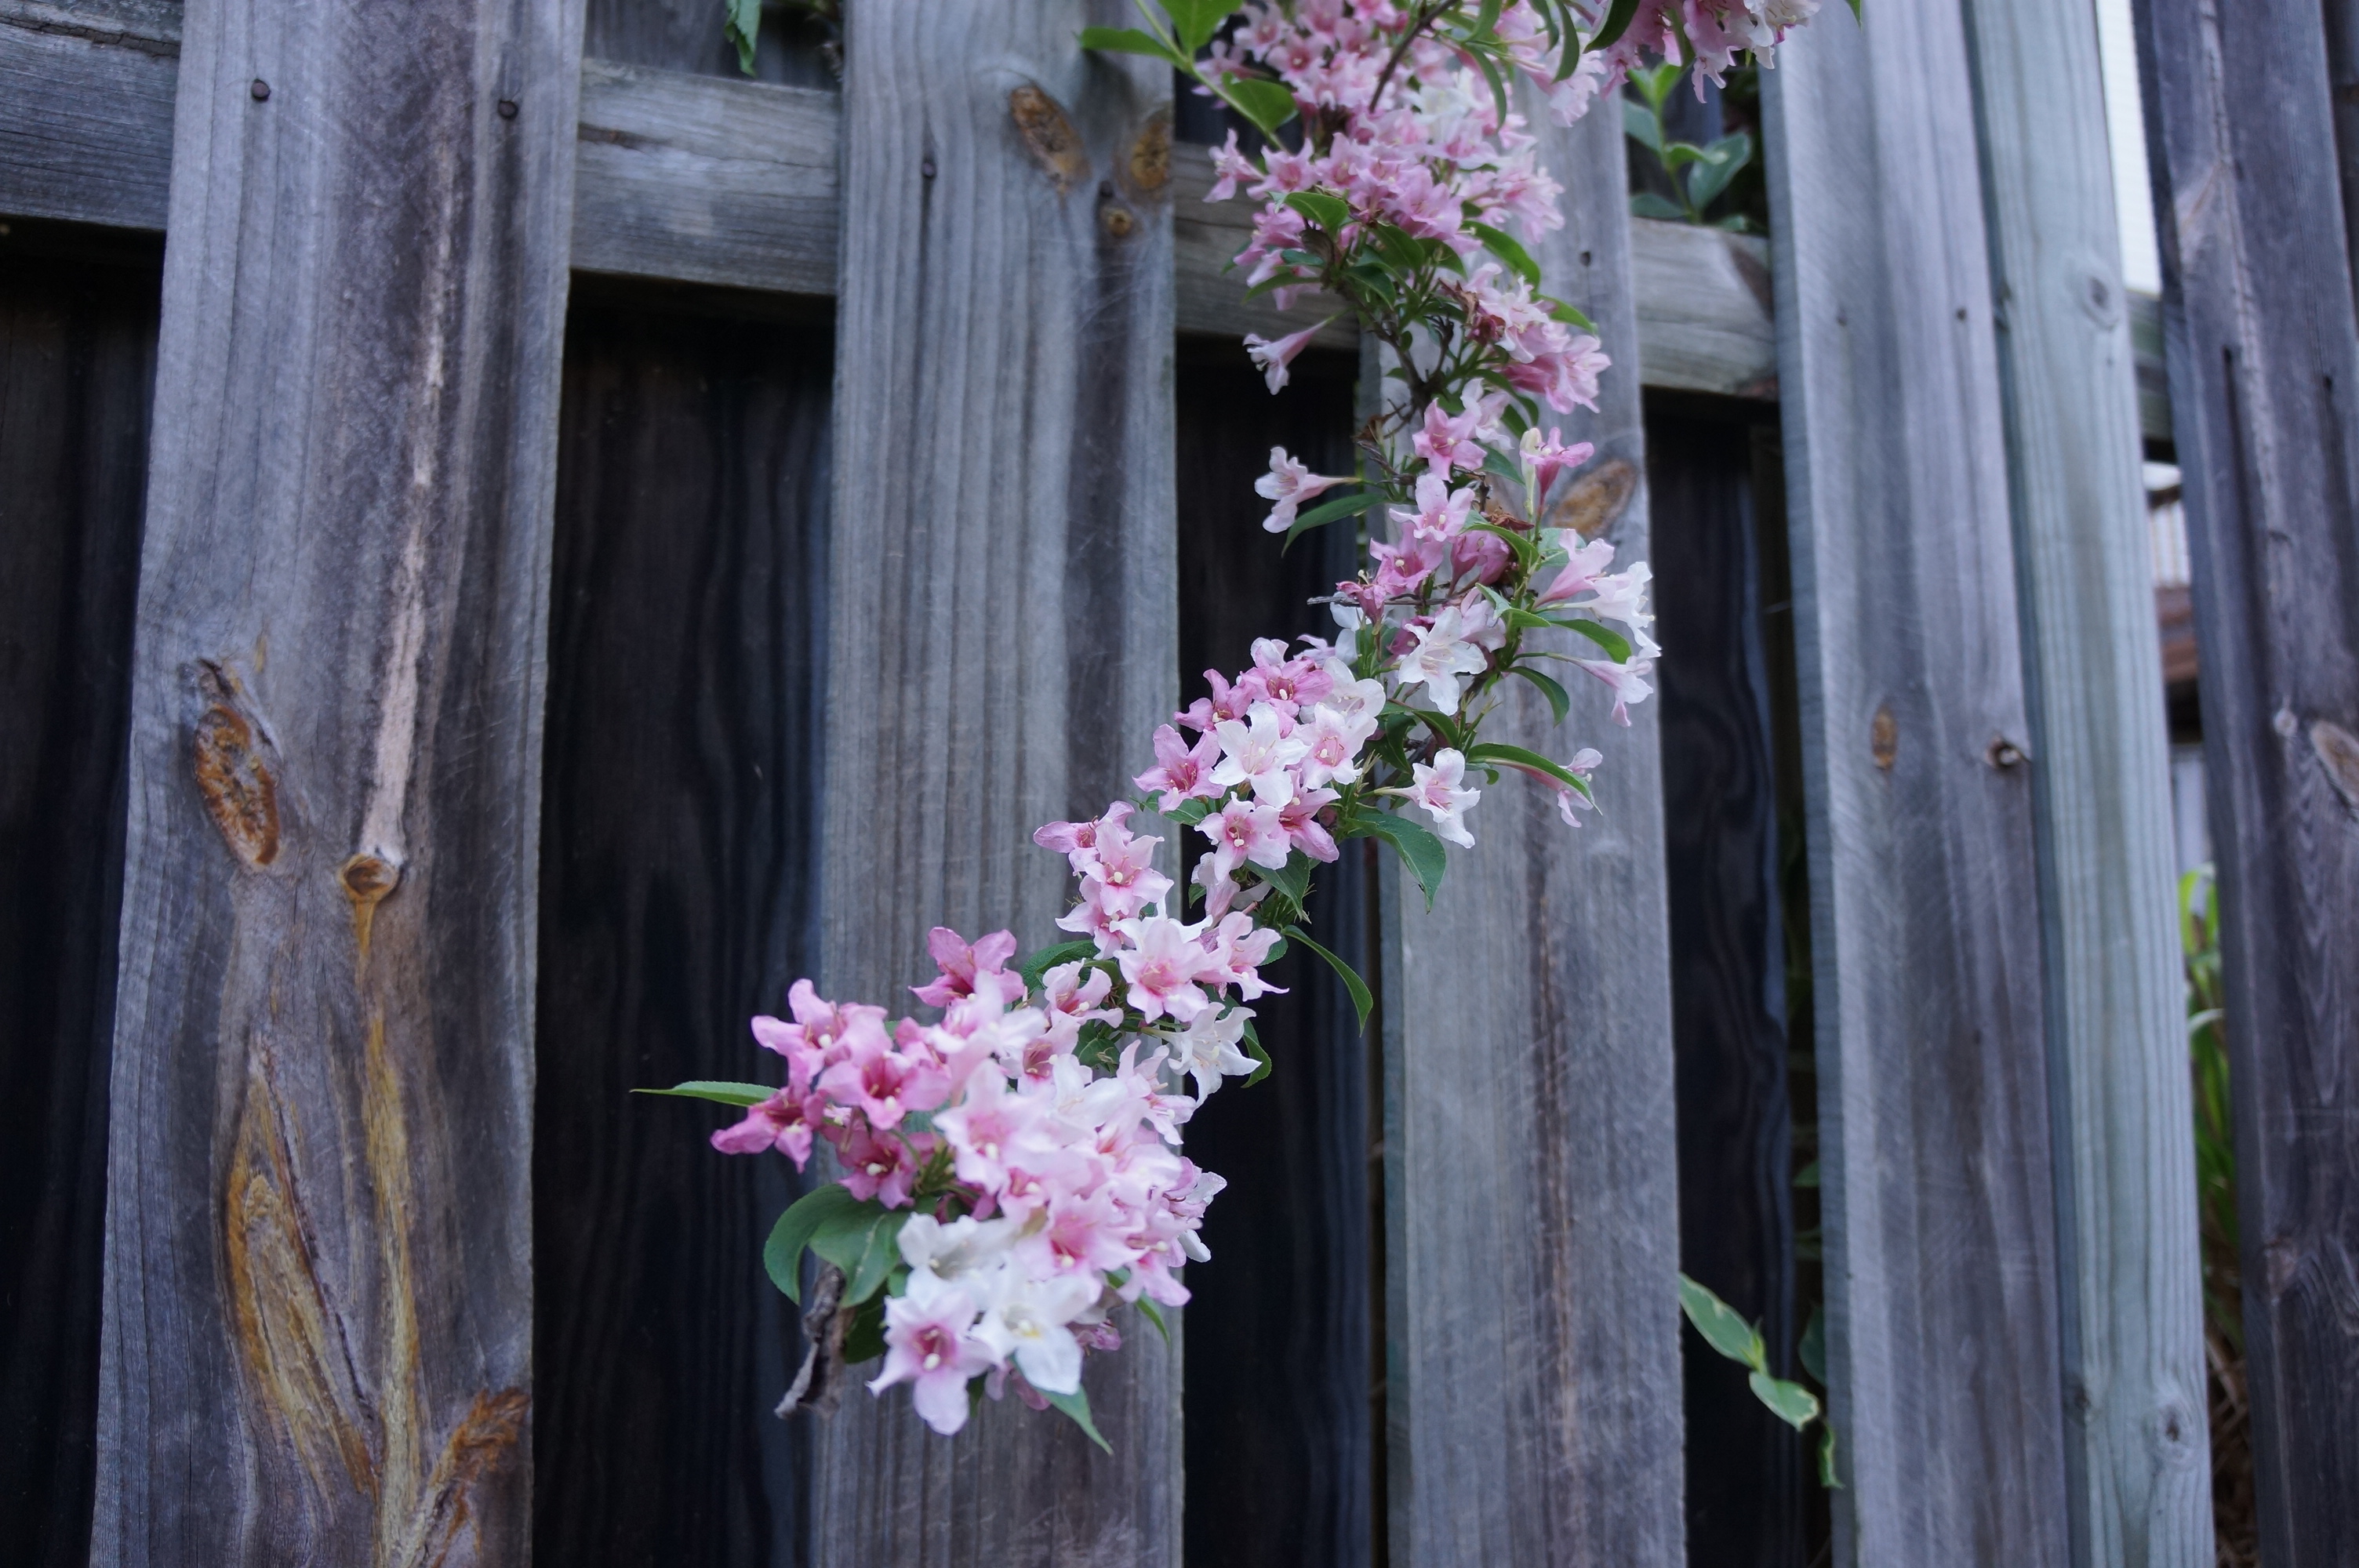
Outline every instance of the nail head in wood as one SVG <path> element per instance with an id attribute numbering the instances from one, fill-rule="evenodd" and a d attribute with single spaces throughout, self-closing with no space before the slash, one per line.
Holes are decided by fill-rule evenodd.
<path id="1" fill-rule="evenodd" d="M 517 115 L 518 106 L 514 100 L 504 99 L 499 101 L 496 106 L 497 114 L 505 120 L 513 120 Z"/>
<path id="2" fill-rule="evenodd" d="M 257 78 L 251 82 L 250 91 L 252 98 L 257 102 L 266 101 L 270 97 L 271 89 L 266 81 Z"/>

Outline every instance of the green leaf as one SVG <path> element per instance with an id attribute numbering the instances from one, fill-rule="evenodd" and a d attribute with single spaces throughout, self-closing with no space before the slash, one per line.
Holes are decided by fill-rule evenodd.
<path id="1" fill-rule="evenodd" d="M 1689 199 L 1699 213 L 1721 194 L 1732 178 L 1751 160 L 1752 144 L 1748 135 L 1741 132 L 1716 140 L 1705 152 L 1705 156 L 1688 174 Z"/>
<path id="2" fill-rule="evenodd" d="M 1688 216 L 1687 210 L 1653 191 L 1643 191 L 1633 194 L 1630 200 L 1630 211 L 1634 217 L 1685 222 Z"/>
<path id="3" fill-rule="evenodd" d="M 1423 827 L 1402 816 L 1377 810 L 1356 817 L 1357 832 L 1351 836 L 1370 835 L 1389 842 L 1422 889 L 1429 912 L 1447 867 L 1447 852 L 1442 841 Z"/>
<path id="4" fill-rule="evenodd" d="M 1617 41 L 1631 23 L 1637 7 L 1637 0 L 1614 0 L 1597 32 L 1587 40 L 1584 46 L 1585 52 L 1602 49 Z"/>
<path id="5" fill-rule="evenodd" d="M 1664 144 L 1659 118 L 1655 112 L 1645 104 L 1625 98 L 1622 103 L 1625 133 L 1628 137 L 1640 143 L 1659 157 L 1663 151 Z"/>
<path id="6" fill-rule="evenodd" d="M 1824 1388 L 1828 1382 L 1825 1367 L 1825 1323 L 1823 1306 L 1815 1303 L 1798 1345 L 1798 1357 L 1806 1371 Z"/>
<path id="7" fill-rule="evenodd" d="M 1862 9 L 1863 0 L 1849 0 L 1850 6 L 1853 11 L 1856 22 L 1864 22 Z M 1831 1463 L 1832 1443 L 1832 1433 L 1830 1433 L 1828 1445 Z"/>
<path id="8" fill-rule="evenodd" d="M 1818 1188 L 1821 1184 L 1821 1168 L 1818 1161 L 1812 1159 L 1793 1177 L 1793 1185 L 1802 1188 Z"/>
<path id="9" fill-rule="evenodd" d="M 1464 754 L 1470 763 L 1504 763 L 1541 773 L 1588 798 L 1591 793 L 1585 781 L 1560 764 L 1540 754 L 1517 746 L 1502 743 L 1482 743 L 1468 748 Z"/>
<path id="10" fill-rule="evenodd" d="M 1071 1419 L 1097 1446 L 1109 1454 L 1113 1453 L 1111 1446 L 1094 1425 L 1085 1391 L 1078 1389 L 1068 1395 L 1038 1390 L 1049 1404 Z"/>
<path id="11" fill-rule="evenodd" d="M 1163 7 L 1171 18 L 1176 33 L 1190 56 L 1208 43 L 1224 20 L 1235 8 L 1235 0 L 1162 0 Z"/>
<path id="12" fill-rule="evenodd" d="M 1332 234 L 1338 234 L 1350 221 L 1349 204 L 1341 198 L 1325 191 L 1309 190 L 1289 193 L 1283 199 L 1285 204 Z"/>
<path id="13" fill-rule="evenodd" d="M 1548 305 L 1551 319 L 1586 331 L 1594 332 L 1596 329 L 1594 321 L 1582 310 L 1568 302 L 1545 296 L 1537 296 L 1538 299 Z"/>
<path id="14" fill-rule="evenodd" d="M 1775 1414 L 1799 1432 L 1821 1413 L 1818 1398 L 1800 1384 L 1770 1377 L 1763 1372 L 1756 1371 L 1750 1374 L 1748 1382 L 1756 1398 Z"/>
<path id="15" fill-rule="evenodd" d="M 842 1354 L 844 1365 L 857 1365 L 883 1355 L 887 1347 L 885 1331 L 885 1298 L 880 1295 L 855 1305 L 846 1331 Z"/>
<path id="16" fill-rule="evenodd" d="M 1512 673 L 1526 679 L 1540 689 L 1549 703 L 1556 723 L 1561 724 L 1569 714 L 1570 697 L 1564 687 L 1551 677 L 1537 670 L 1519 665 L 1512 667 Z"/>
<path id="17" fill-rule="evenodd" d="M 1537 287 L 1541 279 L 1540 268 L 1523 245 L 1503 231 L 1485 223 L 1474 222 L 1466 226 L 1483 241 L 1486 248 L 1504 262 L 1528 284 Z"/>
<path id="18" fill-rule="evenodd" d="M 1280 82 L 1261 80 L 1230 77 L 1215 86 L 1218 93 L 1266 135 L 1274 138 L 1278 128 L 1296 115 L 1296 105 L 1291 92 Z"/>
<path id="19" fill-rule="evenodd" d="M 1821 1486 L 1829 1489 L 1843 1489 L 1837 1472 L 1835 1433 L 1831 1424 L 1822 1423 L 1821 1443 L 1819 1448 L 1819 1476 Z M 1853 0 L 1855 10 L 1859 0 Z"/>
<path id="20" fill-rule="evenodd" d="M 761 0 L 724 0 L 724 37 L 735 48 L 742 74 L 751 76 L 756 73 L 756 57 L 760 26 Z"/>
<path id="21" fill-rule="evenodd" d="M 1021 961 L 1017 968 L 1028 991 L 1038 991 L 1042 982 L 1042 978 L 1049 969 L 1093 957 L 1097 951 L 1094 940 L 1078 939 L 1052 945 L 1037 951 Z"/>
<path id="22" fill-rule="evenodd" d="M 632 1093 L 653 1096 L 688 1098 L 744 1108 L 763 1103 L 778 1092 L 777 1087 L 749 1083 L 701 1080 L 690 1080 L 669 1088 L 636 1088 Z"/>
<path id="23" fill-rule="evenodd" d="M 1299 909 L 1306 898 L 1314 864 L 1303 851 L 1296 850 L 1290 853 L 1285 866 L 1276 869 L 1256 867 L 1255 871 L 1261 880 L 1287 897 Z"/>
<path id="24" fill-rule="evenodd" d="M 1169 819 L 1185 827 L 1195 827 L 1212 812 L 1216 803 L 1210 799 L 1197 797 L 1183 801 L 1176 809 L 1163 815 Z"/>
<path id="25" fill-rule="evenodd" d="M 1576 618 L 1561 622 L 1566 627 L 1581 633 L 1598 644 L 1617 663 L 1627 663 L 1631 654 L 1630 644 L 1625 638 L 1597 622 Z"/>
<path id="26" fill-rule="evenodd" d="M 1287 548 L 1301 534 L 1345 517 L 1361 514 L 1386 499 L 1382 492 L 1371 490 L 1334 499 L 1298 514 L 1296 520 L 1288 529 L 1285 539 Z"/>
<path id="27" fill-rule="evenodd" d="M 1710 1346 L 1720 1354 L 1762 1373 L 1767 1369 L 1766 1347 L 1758 1333 L 1733 1308 L 1703 1286 L 1681 1272 L 1678 1275 L 1680 1298 L 1683 1313 Z"/>
<path id="28" fill-rule="evenodd" d="M 877 1292 L 898 1257 L 897 1236 L 910 1211 L 890 1210 L 873 1199 L 859 1202 L 854 1208 L 825 1217 L 810 1234 L 810 1248 L 843 1272 L 847 1280 L 843 1299 L 848 1304 L 864 1302 Z"/>
<path id="29" fill-rule="evenodd" d="M 1283 928 L 1284 935 L 1290 940 L 1299 942 L 1329 965 L 1343 982 L 1355 1007 L 1358 1029 L 1364 1033 L 1374 1005 L 1374 998 L 1364 980 L 1337 955 L 1314 941 L 1293 925 Z"/>
<path id="30" fill-rule="evenodd" d="M 1185 69 L 1189 63 L 1188 57 L 1174 49 L 1166 41 L 1140 29 L 1092 27 L 1083 29 L 1080 36 L 1080 47 L 1086 50 L 1129 53 L 1161 59 Z"/>
<path id="31" fill-rule="evenodd" d="M 765 1245 L 763 1256 L 766 1269 L 776 1286 L 793 1302 L 800 1303 L 799 1258 L 815 1232 L 823 1224 L 863 1206 L 841 1183 L 831 1182 L 804 1195 L 779 1216 Z"/>
<path id="32" fill-rule="evenodd" d="M 1259 1039 L 1257 1031 L 1251 1019 L 1245 1022 L 1242 1036 L 1247 1054 L 1256 1065 L 1253 1072 L 1246 1076 L 1244 1087 L 1250 1087 L 1265 1078 L 1273 1069 L 1275 1064 Z"/>
<path id="33" fill-rule="evenodd" d="M 1142 1295 L 1135 1304 L 1143 1315 L 1155 1326 L 1167 1345 L 1170 1337 L 1167 1323 L 1158 1306 L 1151 1300 Z"/>

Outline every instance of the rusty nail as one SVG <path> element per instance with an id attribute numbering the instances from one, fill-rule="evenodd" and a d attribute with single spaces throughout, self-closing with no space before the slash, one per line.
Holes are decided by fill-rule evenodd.
<path id="1" fill-rule="evenodd" d="M 250 88 L 251 97 L 257 102 L 267 101 L 272 91 L 266 81 L 256 77 L 252 82 Z"/>
<path id="2" fill-rule="evenodd" d="M 1986 752 L 1986 758 L 1992 766 L 2001 769 L 2011 768 L 2025 761 L 2025 752 L 2015 743 L 2001 735 L 1994 739 Z"/>
<path id="3" fill-rule="evenodd" d="M 516 115 L 518 106 L 515 101 L 506 99 L 499 100 L 496 108 L 500 118 L 513 120 Z"/>

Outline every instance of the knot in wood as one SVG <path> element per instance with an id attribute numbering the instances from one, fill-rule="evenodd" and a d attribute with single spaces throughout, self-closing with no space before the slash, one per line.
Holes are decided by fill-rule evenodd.
<path id="1" fill-rule="evenodd" d="M 243 864 L 251 869 L 270 865 L 279 852 L 280 827 L 275 781 L 258 749 L 254 724 L 231 705 L 225 684 L 215 674 L 209 682 L 216 699 L 201 714 L 195 729 L 193 767 L 196 783 L 207 810 L 226 845 Z"/>
<path id="2" fill-rule="evenodd" d="M 1062 107 L 1037 85 L 1027 83 L 1014 88 L 1009 94 L 1010 115 L 1031 157 L 1049 176 L 1060 193 L 1068 191 L 1088 173 L 1089 160 L 1081 136 Z"/>
<path id="3" fill-rule="evenodd" d="M 1134 193 L 1148 197 L 1164 189 L 1170 178 L 1171 117 L 1169 110 L 1159 110 L 1149 118 L 1132 141 L 1124 167 L 1127 185 Z"/>
<path id="4" fill-rule="evenodd" d="M 1137 227 L 1136 217 L 1129 207 L 1117 198 L 1102 202 L 1100 212 L 1101 226 L 1109 237 L 1118 240 L 1127 238 Z"/>
<path id="5" fill-rule="evenodd" d="M 2310 742 L 2329 778 L 2348 809 L 2359 814 L 2359 737 L 2330 720 L 2318 719 L 2310 727 Z"/>
<path id="6" fill-rule="evenodd" d="M 1579 476 L 1549 513 L 1549 526 L 1571 528 L 1585 540 L 1601 536 L 1624 514 L 1637 488 L 1638 475 L 1635 465 L 1626 460 L 1614 457 Z"/>
<path id="7" fill-rule="evenodd" d="M 401 868 L 375 854 L 364 851 L 351 856 L 339 870 L 338 880 L 352 905 L 357 952 L 363 961 L 368 957 L 375 908 L 399 884 Z"/>
<path id="8" fill-rule="evenodd" d="M 1892 769 L 1897 759 L 1898 737 L 1897 724 L 1888 706 L 1879 706 L 1871 721 L 1870 744 L 1872 757 L 1879 769 L 1887 772 Z"/>

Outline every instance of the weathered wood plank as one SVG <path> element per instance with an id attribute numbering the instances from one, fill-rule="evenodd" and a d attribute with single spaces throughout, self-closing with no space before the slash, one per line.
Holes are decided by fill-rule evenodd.
<path id="1" fill-rule="evenodd" d="M 2359 1534 L 2359 1336 L 2352 1284 L 2359 1239 L 2359 338 L 2337 178 L 2332 101 L 2317 5 L 2262 0 L 2226 16 L 2186 0 L 2146 0 L 2136 16 L 2166 284 L 2165 318 L 2176 440 L 2190 546 L 2208 804 L 2220 888 L 2236 1148 L 2243 1297 L 2263 1560 L 2290 1566 L 2346 1561 Z"/>
<path id="2" fill-rule="evenodd" d="M 1006 0 L 946 8 L 928 0 L 872 0 L 849 9 L 845 95 L 845 217 L 838 318 L 836 535 L 832 544 L 820 981 L 827 994 L 891 1000 L 925 968 L 923 933 L 937 922 L 973 934 L 1009 925 L 1027 947 L 1047 940 L 1068 898 L 1064 864 L 1028 841 L 1038 822 L 1101 810 L 1148 761 L 1150 730 L 1176 704 L 1168 70 L 1081 55 L 1080 27 L 1125 14 L 1117 5 Z M 849 1568 L 884 1563 L 1177 1564 L 1180 1542 L 1179 1349 L 1125 1314 L 1124 1350 L 1090 1365 L 1085 1384 L 1114 1454 L 1101 1454 L 1069 1423 L 993 1404 L 953 1443 L 929 1433 L 899 1396 L 877 1401 L 856 1390 L 821 1433 L 813 1484 L 813 1561 Z"/>
<path id="3" fill-rule="evenodd" d="M 122 854 L 122 807 L 133 618 L 154 363 L 159 253 L 102 265 L 71 249 L 44 253 L 25 223 L 0 241 L 0 667 L 7 670 L 0 766 L 0 1102 L 10 1108 L 0 1160 L 0 1536 L 12 1561 L 35 1568 L 77 1568 L 87 1560 L 92 1479 L 106 1158 L 106 1101 Z"/>
<path id="4" fill-rule="evenodd" d="M 38 0 L 0 0 L 0 212 L 159 232 L 167 211 L 179 34 L 177 6 L 93 5 Z"/>
<path id="5" fill-rule="evenodd" d="M 1789 1378 L 1809 1304 L 1798 1298 L 1785 892 L 1782 883 L 1778 737 L 1772 722 L 1792 667 L 1775 668 L 1764 622 L 1770 599 L 1755 490 L 1755 440 L 1776 440 L 1774 411 L 1754 403 L 1650 395 L 1646 415 L 1657 637 L 1670 650 L 1658 678 L 1677 1107 L 1680 1267 L 1761 1326 L 1777 1375 Z M 1689 1559 L 1736 1568 L 1805 1568 L 1810 1485 L 1801 1439 L 1754 1397 L 1743 1369 L 1692 1334 L 1682 1337 Z"/>
<path id="6" fill-rule="evenodd" d="M 832 91 L 669 70 L 675 59 L 704 57 L 703 16 L 716 5 L 671 18 L 652 33 L 610 15 L 603 41 L 623 58 L 584 60 L 573 264 L 580 270 L 813 295 L 835 291 L 842 97 Z M 24 92 L 0 92 L 0 211 L 150 230 L 161 229 L 169 165 L 170 103 L 179 32 L 175 7 L 111 0 L 105 12 L 75 6 L 84 34 L 49 34 L 23 22 L 43 0 L 0 0 L 0 84 L 23 84 Z M 1637 294 L 1639 379 L 1650 385 L 1761 399 L 1776 396 L 1776 359 L 1765 241 L 1641 219 L 1630 223 Z M 1175 324 L 1181 332 L 1279 336 L 1316 323 L 1331 308 L 1310 296 L 1282 314 L 1266 297 L 1249 302 L 1229 264 L 1249 234 L 1252 202 L 1204 203 L 1212 178 L 1208 148 L 1173 146 Z M 1319 335 L 1321 346 L 1349 347 L 1353 327 L 1338 319 Z"/>
<path id="7" fill-rule="evenodd" d="M 566 343 L 554 570 L 540 914 L 534 1190 L 535 1336 L 534 1556 L 549 1564 L 688 1563 L 709 1568 L 796 1562 L 810 1428 L 770 1414 L 799 1360 L 792 1310 L 760 1268 L 760 1244 L 792 1192 L 786 1161 L 720 1158 L 698 1134 L 722 1119 L 710 1107 L 633 1098 L 633 1087 L 758 1074 L 746 1017 L 780 1009 L 785 986 L 807 970 L 816 792 L 832 342 L 828 320 L 783 321 L 589 299 L 578 282 Z"/>
<path id="8" fill-rule="evenodd" d="M 580 60 L 573 6 L 455 1 L 318 13 L 275 0 L 211 0 L 192 10 L 183 41 L 132 708 L 125 880 L 114 1064 L 94 1561 L 111 1563 L 517 1561 L 527 1549 L 532 1291 L 528 1167 L 543 625 Z"/>
<path id="9" fill-rule="evenodd" d="M 2094 11 L 2032 0 L 1968 0 L 1979 124 L 2028 708 L 2055 1158 L 2068 1498 L 2075 1563 L 2202 1565 L 2213 1558 L 2192 1122 L 2163 692 L 2133 346 L 2122 271 Z"/>
<path id="10" fill-rule="evenodd" d="M 1190 1271 L 1185 1385 L 1188 1560 L 1229 1568 L 1367 1568 L 1374 1532 L 1370 1318 L 1372 1282 L 1370 1055 L 1348 998 L 1325 967 L 1299 946 L 1282 958 L 1275 979 L 1288 990 L 1256 1000 L 1256 1030 L 1277 1065 L 1264 1083 L 1216 1097 L 1187 1124 L 1188 1155 L 1231 1184 L 1204 1222 L 1212 1263 Z M 1334 633 L 1326 607 L 1308 602 L 1355 568 L 1353 531 L 1331 527 L 1284 552 L 1260 526 L 1268 506 L 1251 489 L 1278 443 L 1322 473 L 1350 473 L 1357 355 L 1307 353 L 1275 399 L 1236 344 L 1194 341 L 1180 349 L 1177 415 L 1181 697 L 1204 694 L 1203 670 L 1245 668 L 1255 638 Z M 1366 857 L 1355 854 L 1321 873 L 1310 912 L 1317 938 L 1358 965 L 1367 946 Z"/>
<path id="11" fill-rule="evenodd" d="M 2030 782 L 2017 758 L 2027 742 L 1989 276 L 1963 29 L 1955 0 L 1880 10 L 1864 30 L 1836 8 L 1788 46 L 1764 81 L 1806 770 L 1831 1390 L 1846 1488 L 1834 1498 L 1838 1563 L 2062 1564 L 2068 1558 L 2051 1181 Z"/>
<path id="12" fill-rule="evenodd" d="M 1454 861 L 1430 914 L 1397 876 L 1386 891 L 1397 946 L 1385 971 L 1389 1562 L 1403 1568 L 1475 1563 L 1667 1565 L 1683 1563 L 1675 1125 L 1657 708 L 1644 704 L 1619 730 L 1588 691 L 1560 730 L 1536 695 L 1521 690 L 1494 723 L 1506 738 L 1562 756 L 1584 743 L 1603 751 L 1599 811 L 1577 832 L 1560 822 L 1549 795 L 1511 777 L 1488 789 L 1472 824 L 1480 846 Z M 1539 248 L 1548 290 L 1590 313 L 1610 351 L 1626 360 L 1636 341 L 1621 126 L 1610 113 L 1546 132 L 1542 158 L 1566 187 L 1566 225 Z M 1593 519 L 1627 562 L 1648 553 L 1639 385 L 1627 363 L 1608 376 L 1597 415 L 1563 421 L 1566 433 L 1598 444 L 1592 474 L 1621 499 Z"/>
<path id="13" fill-rule="evenodd" d="M 810 295 L 834 293 L 839 227 L 838 158 L 842 106 L 837 94 L 815 89 L 706 78 L 592 59 L 584 61 L 572 264 L 576 269 Z"/>

